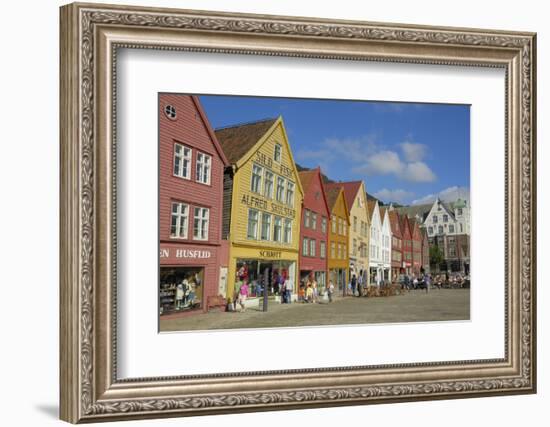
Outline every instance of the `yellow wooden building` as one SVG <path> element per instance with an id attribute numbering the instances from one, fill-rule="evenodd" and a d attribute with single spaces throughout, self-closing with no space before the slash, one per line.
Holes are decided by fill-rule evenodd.
<path id="1" fill-rule="evenodd" d="M 349 249 L 348 245 L 349 225 L 349 212 L 345 197 L 343 188 L 337 184 L 327 184 L 325 187 L 327 195 L 327 200 L 330 210 L 330 220 L 328 244 L 328 260 L 329 279 L 334 284 L 338 295 L 346 295 L 349 270 Z"/>
<path id="2" fill-rule="evenodd" d="M 292 293 L 296 294 L 298 288 L 299 232 L 303 191 L 291 151 L 282 118 L 272 119 L 222 128 L 215 131 L 217 137 L 231 166 L 224 175 L 224 201 L 222 225 L 223 237 L 228 240 L 229 246 L 226 294 L 228 298 L 235 298 L 235 292 L 243 281 L 248 281 L 252 298 L 261 296 L 266 287 L 269 295 L 278 295 L 282 280 L 288 278 L 293 287 Z"/>

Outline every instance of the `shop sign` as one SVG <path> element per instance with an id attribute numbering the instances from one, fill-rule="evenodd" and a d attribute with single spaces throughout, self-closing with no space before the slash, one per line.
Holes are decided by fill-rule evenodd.
<path id="1" fill-rule="evenodd" d="M 207 259 L 211 257 L 211 251 L 207 250 L 191 249 L 174 249 L 174 258 L 194 259 Z M 160 248 L 160 258 L 170 258 L 170 253 L 171 255 L 172 250 L 168 248 Z"/>
<path id="2" fill-rule="evenodd" d="M 265 200 L 261 198 L 254 195 L 247 194 L 243 194 L 241 199 L 241 203 L 250 207 L 261 210 L 265 211 L 269 211 L 274 214 L 281 216 L 294 218 L 296 214 L 295 210 L 279 204 L 272 202 L 270 204 Z"/>
<path id="3" fill-rule="evenodd" d="M 282 254 L 281 251 L 265 250 L 260 250 L 259 253 L 260 257 L 265 258 L 278 258 L 280 259 Z"/>

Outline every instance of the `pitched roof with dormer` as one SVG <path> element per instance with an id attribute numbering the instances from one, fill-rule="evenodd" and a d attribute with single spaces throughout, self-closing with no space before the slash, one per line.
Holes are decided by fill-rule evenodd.
<path id="1" fill-rule="evenodd" d="M 361 181 L 352 181 L 348 182 L 343 182 L 329 183 L 325 184 L 325 188 L 341 187 L 344 191 L 344 195 L 348 209 L 348 212 L 350 212 L 353 205 L 358 192 L 360 189 L 363 182 Z"/>

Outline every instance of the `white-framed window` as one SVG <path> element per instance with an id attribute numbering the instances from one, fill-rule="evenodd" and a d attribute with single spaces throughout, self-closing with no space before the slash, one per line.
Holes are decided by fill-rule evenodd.
<path id="1" fill-rule="evenodd" d="M 305 209 L 304 212 L 304 226 L 305 228 L 309 228 L 310 226 L 310 211 L 307 209 Z"/>
<path id="2" fill-rule="evenodd" d="M 291 243 L 292 237 L 292 220 L 288 218 L 287 217 L 284 221 L 283 241 L 283 242 L 287 244 Z"/>
<path id="3" fill-rule="evenodd" d="M 251 185 L 251 191 L 257 193 L 261 193 L 261 188 L 262 176 L 263 168 L 255 164 L 254 163 L 252 168 Z"/>
<path id="4" fill-rule="evenodd" d="M 336 249 L 335 249 L 336 247 L 335 242 L 331 242 L 331 258 L 336 258 L 336 253 L 335 255 Z"/>
<path id="5" fill-rule="evenodd" d="M 284 195 L 285 183 L 285 179 L 279 176 L 278 175 L 277 179 L 276 200 L 282 203 L 284 203 Z"/>
<path id="6" fill-rule="evenodd" d="M 316 255 L 316 240 L 314 239 L 310 239 L 310 256 L 315 257 Z"/>
<path id="7" fill-rule="evenodd" d="M 263 212 L 262 214 L 261 233 L 261 237 L 260 235 L 261 240 L 268 240 L 270 239 L 271 231 L 271 214 Z"/>
<path id="8" fill-rule="evenodd" d="M 282 232 L 282 218 L 278 216 L 275 216 L 274 218 L 273 237 L 273 241 L 277 242 L 281 242 Z"/>
<path id="9" fill-rule="evenodd" d="M 191 169 L 192 153 L 192 149 L 176 142 L 174 145 L 174 169 L 173 171 L 174 175 L 186 179 L 191 179 Z"/>
<path id="10" fill-rule="evenodd" d="M 463 210 L 462 208 L 458 208 L 457 211 L 457 215 L 460 216 L 463 214 Z"/>
<path id="11" fill-rule="evenodd" d="M 438 217 L 435 215 L 432 217 L 433 223 L 437 223 L 438 221 Z"/>
<path id="12" fill-rule="evenodd" d="M 211 178 L 211 169 L 212 157 L 206 154 L 198 152 L 197 154 L 196 167 L 196 181 L 200 183 L 206 184 L 210 184 Z"/>
<path id="13" fill-rule="evenodd" d="M 337 219 L 335 215 L 331 215 L 331 225 L 332 233 L 335 234 L 337 229 Z"/>
<path id="14" fill-rule="evenodd" d="M 276 143 L 274 147 L 274 159 L 275 161 L 280 163 L 282 159 L 282 148 L 281 144 L 277 143 Z"/>
<path id="15" fill-rule="evenodd" d="M 208 240 L 209 222 L 209 209 L 201 207 L 194 207 L 194 215 L 193 238 L 195 240 Z"/>
<path id="16" fill-rule="evenodd" d="M 454 233 L 455 232 L 455 228 L 454 225 L 450 224 L 452 225 L 449 225 L 449 231 L 450 233 Z"/>
<path id="17" fill-rule="evenodd" d="M 461 223 L 459 223 L 460 227 L 460 231 L 462 234 L 463 230 L 463 224 Z"/>
<path id="18" fill-rule="evenodd" d="M 264 196 L 269 199 L 273 199 L 274 178 L 274 173 L 266 169 L 265 172 L 264 192 Z"/>
<path id="19" fill-rule="evenodd" d="M 312 212 L 311 217 L 311 228 L 314 230 L 316 230 L 317 226 L 317 214 L 314 212 Z"/>
<path id="20" fill-rule="evenodd" d="M 439 234 L 443 234 L 443 228 L 442 226 L 438 226 L 438 232 Z"/>
<path id="21" fill-rule="evenodd" d="M 428 232 L 430 235 L 433 234 L 433 227 L 431 226 L 428 227 Z"/>
<path id="22" fill-rule="evenodd" d="M 292 182 L 287 180 L 286 204 L 290 206 L 294 206 L 294 190 L 295 184 Z"/>
<path id="23" fill-rule="evenodd" d="M 321 220 L 321 229 L 322 233 L 326 233 L 327 231 L 327 218 L 323 216 Z"/>
<path id="24" fill-rule="evenodd" d="M 171 227 L 170 236 L 173 238 L 177 238 L 186 239 L 188 235 L 189 208 L 189 205 L 179 202 L 172 202 Z"/>
<path id="25" fill-rule="evenodd" d="M 338 231 L 340 235 L 341 235 L 345 234 L 343 232 L 343 222 L 342 218 L 338 217 Z"/>
<path id="26" fill-rule="evenodd" d="M 325 241 L 321 241 L 320 244 L 320 258 L 324 259 L 325 257 L 326 259 L 326 243 Z"/>
<path id="27" fill-rule="evenodd" d="M 443 222 L 446 223 L 448 222 L 448 216 L 449 215 L 445 214 L 443 216 Z"/>
<path id="28" fill-rule="evenodd" d="M 253 209 L 249 209 L 248 213 L 247 234 L 247 238 L 250 239 L 257 239 L 258 227 L 259 213 L 257 210 Z"/>
<path id="29" fill-rule="evenodd" d="M 340 259 L 342 258 L 342 245 L 340 242 L 338 245 L 338 253 L 337 258 Z"/>
<path id="30" fill-rule="evenodd" d="M 342 219 L 343 235 L 346 236 L 347 234 L 347 223 L 345 219 Z"/>
<path id="31" fill-rule="evenodd" d="M 309 252 L 309 239 L 304 237 L 302 243 L 302 255 L 304 256 L 308 256 Z"/>

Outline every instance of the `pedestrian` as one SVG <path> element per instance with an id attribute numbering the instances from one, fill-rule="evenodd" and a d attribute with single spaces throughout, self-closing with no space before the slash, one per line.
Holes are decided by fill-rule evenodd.
<path id="1" fill-rule="evenodd" d="M 246 310 L 245 304 L 248 296 L 249 288 L 247 282 L 248 281 L 244 281 L 239 290 L 238 302 L 241 307 L 241 312 L 245 312 Z"/>
<path id="2" fill-rule="evenodd" d="M 313 297 L 313 302 L 318 303 L 319 301 L 319 293 L 318 286 L 317 282 L 313 276 L 312 280 L 311 285 L 312 283 Z"/>
<path id="3" fill-rule="evenodd" d="M 313 289 L 311 283 L 308 283 L 308 285 L 306 291 L 306 302 L 311 303 L 313 303 Z"/>
<path id="4" fill-rule="evenodd" d="M 431 277 L 428 273 L 426 276 L 425 274 L 425 279 L 426 293 L 429 293 L 432 280 L 431 281 Z"/>
<path id="5" fill-rule="evenodd" d="M 289 305 L 292 301 L 293 284 L 292 279 L 291 281 L 289 277 L 286 277 L 285 281 L 286 301 Z"/>
<path id="6" fill-rule="evenodd" d="M 356 293 L 357 279 L 355 275 L 356 274 L 353 274 L 351 280 L 351 286 L 352 296 L 356 296 Z"/>
<path id="7" fill-rule="evenodd" d="M 182 303 L 184 295 L 184 291 L 183 282 L 180 282 L 176 287 L 176 310 L 181 310 Z"/>
<path id="8" fill-rule="evenodd" d="M 332 298 L 333 296 L 334 290 L 335 288 L 332 280 L 330 280 L 329 283 L 327 290 L 329 302 L 330 304 L 333 300 Z"/>
<path id="9" fill-rule="evenodd" d="M 362 295 L 363 278 L 362 273 L 360 273 L 357 280 L 357 283 L 358 297 L 361 297 Z"/>

